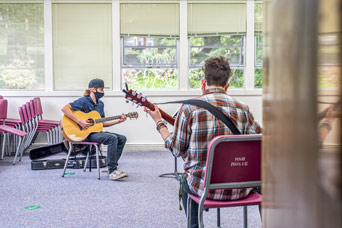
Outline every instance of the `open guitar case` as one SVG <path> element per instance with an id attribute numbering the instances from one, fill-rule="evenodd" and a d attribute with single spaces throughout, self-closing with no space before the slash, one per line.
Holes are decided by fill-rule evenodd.
<path id="1" fill-rule="evenodd" d="M 34 170 L 57 169 L 63 169 L 65 164 L 66 159 L 42 159 L 62 152 L 68 153 L 68 150 L 64 144 L 65 143 L 59 143 L 53 145 L 45 146 L 33 149 L 29 153 L 29 157 L 32 161 L 31 162 L 31 169 Z M 85 165 L 86 155 L 88 151 L 88 145 L 74 145 L 74 150 L 71 154 L 68 163 L 67 168 L 82 169 Z M 93 148 L 87 167 L 89 167 L 89 163 L 91 164 L 91 168 L 96 168 L 96 159 L 95 152 L 95 148 Z M 107 163 L 107 159 L 106 156 L 99 156 L 100 168 L 105 167 Z M 81 156 L 80 154 L 85 155 Z"/>

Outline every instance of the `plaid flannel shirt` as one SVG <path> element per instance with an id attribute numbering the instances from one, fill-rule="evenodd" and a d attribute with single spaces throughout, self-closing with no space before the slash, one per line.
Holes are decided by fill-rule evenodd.
<path id="1" fill-rule="evenodd" d="M 175 121 L 174 132 L 169 134 L 165 140 L 165 147 L 175 156 L 181 156 L 185 162 L 184 167 L 187 183 L 194 193 L 201 196 L 204 190 L 204 177 L 207 154 L 207 149 L 210 142 L 214 137 L 221 135 L 229 135 L 233 134 L 227 126 L 208 111 L 195 105 L 184 104 L 181 107 Z M 224 90 L 217 88 L 207 89 L 204 95 L 198 98 L 212 104 L 231 117 L 233 122 L 242 134 L 254 134 L 261 133 L 261 129 L 258 123 L 254 121 L 254 117 L 249 110 L 248 106 L 238 101 L 226 94 Z M 249 187 L 248 189 L 218 189 L 209 191 L 208 198 L 216 200 L 234 200 L 243 198 L 247 196 L 251 190 Z"/>

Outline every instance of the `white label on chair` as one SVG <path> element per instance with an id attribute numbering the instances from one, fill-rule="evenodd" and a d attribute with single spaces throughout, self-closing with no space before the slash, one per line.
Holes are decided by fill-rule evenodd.
<path id="1" fill-rule="evenodd" d="M 230 166 L 248 166 L 248 162 L 247 162 L 245 157 L 235 157 L 234 162 L 231 162 Z"/>

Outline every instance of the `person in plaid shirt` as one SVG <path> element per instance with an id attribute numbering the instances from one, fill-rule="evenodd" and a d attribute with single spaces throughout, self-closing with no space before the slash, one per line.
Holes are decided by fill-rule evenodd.
<path id="1" fill-rule="evenodd" d="M 165 147 L 175 156 L 182 156 L 184 163 L 185 178 L 180 179 L 183 186 L 182 197 L 183 206 L 186 214 L 187 199 L 188 193 L 200 196 L 204 190 L 204 175 L 206 163 L 208 146 L 211 140 L 217 136 L 222 135 L 229 135 L 233 134 L 230 129 L 207 110 L 194 105 L 184 104 L 181 107 L 175 120 L 174 132 L 170 133 L 163 121 L 157 106 L 154 111 L 145 108 L 145 112 L 148 112 L 157 125 L 157 129 L 161 135 L 165 143 Z M 206 60 L 203 69 L 205 77 L 202 81 L 202 96 L 195 98 L 208 102 L 216 107 L 231 118 L 233 122 L 242 134 L 254 134 L 261 133 L 261 129 L 259 125 L 255 120 L 248 106 L 226 94 L 229 84 L 229 80 L 231 76 L 231 70 L 228 60 L 222 57 L 212 57 Z M 246 197 L 252 189 L 216 189 L 209 192 L 208 198 L 215 200 L 236 200 Z M 198 227 L 198 205 L 193 201 L 191 211 L 191 227 Z"/>

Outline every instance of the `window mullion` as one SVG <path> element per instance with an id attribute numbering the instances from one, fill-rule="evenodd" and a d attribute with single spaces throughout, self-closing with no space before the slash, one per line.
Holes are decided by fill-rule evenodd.
<path id="1" fill-rule="evenodd" d="M 53 64 L 52 37 L 52 5 L 51 0 L 45 0 L 44 3 L 44 53 L 44 57 L 45 77 L 45 91 L 53 91 L 54 87 L 53 82 L 54 82 L 53 75 Z"/>
<path id="2" fill-rule="evenodd" d="M 112 69 L 112 85 L 113 91 L 116 91 L 121 90 L 122 79 L 121 68 L 121 59 L 120 52 L 118 49 L 122 48 L 120 38 L 120 2 L 115 0 L 112 0 Z"/>
<path id="3" fill-rule="evenodd" d="M 246 49 L 245 56 L 246 56 L 245 81 L 245 89 L 248 90 L 253 90 L 254 88 L 254 65 L 255 67 L 254 60 L 254 49 L 255 51 L 254 44 L 254 1 L 247 1 L 247 23 L 246 42 L 246 46 L 245 44 Z"/>
<path id="4" fill-rule="evenodd" d="M 180 26 L 180 31 L 179 36 L 180 34 L 179 45 L 179 85 L 178 87 L 180 91 L 187 91 L 189 88 L 188 67 L 189 61 L 189 49 L 187 33 L 188 33 L 187 24 L 187 8 L 188 6 L 186 1 L 180 1 L 179 5 L 180 13 Z"/>

